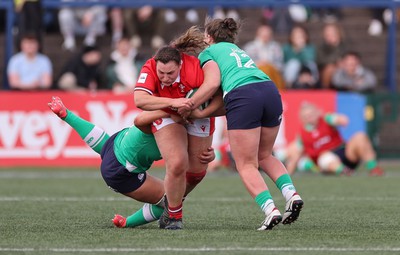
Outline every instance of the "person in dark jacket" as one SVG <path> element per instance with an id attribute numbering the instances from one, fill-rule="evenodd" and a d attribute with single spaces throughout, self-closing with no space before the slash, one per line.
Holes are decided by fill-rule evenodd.
<path id="1" fill-rule="evenodd" d="M 69 59 L 66 64 L 62 70 L 60 75 L 56 83 L 56 88 L 64 90 L 94 90 L 98 89 L 102 86 L 101 79 L 101 66 L 102 54 L 99 49 L 95 46 L 84 46 L 81 52 L 80 52 Z"/>

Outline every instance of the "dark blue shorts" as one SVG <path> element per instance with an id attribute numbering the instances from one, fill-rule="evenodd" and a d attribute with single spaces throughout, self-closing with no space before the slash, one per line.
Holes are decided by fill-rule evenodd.
<path id="1" fill-rule="evenodd" d="M 115 191 L 121 193 L 128 193 L 134 191 L 140 187 L 145 182 L 146 178 L 146 173 L 132 173 L 127 170 L 117 159 L 114 152 L 114 142 L 115 138 L 119 132 L 111 136 L 104 145 L 101 151 L 101 156 L 102 160 L 101 167 L 101 173 L 104 180 L 109 187 Z"/>
<path id="2" fill-rule="evenodd" d="M 252 129 L 258 127 L 274 127 L 280 125 L 283 111 L 280 93 L 272 81 L 262 82 L 249 84 L 236 88 L 225 95 L 224 99 L 226 111 L 227 123 L 228 130 L 237 129 Z"/>
<path id="3" fill-rule="evenodd" d="M 356 169 L 360 162 L 359 161 L 355 162 L 353 162 L 348 159 L 345 154 L 345 145 L 331 151 L 336 154 L 340 159 L 342 163 L 346 166 L 351 169 Z"/>

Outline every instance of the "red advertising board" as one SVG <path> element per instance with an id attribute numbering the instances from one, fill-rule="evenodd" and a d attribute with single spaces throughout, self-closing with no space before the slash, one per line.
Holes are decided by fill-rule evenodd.
<path id="1" fill-rule="evenodd" d="M 291 141 L 295 138 L 297 133 L 300 128 L 299 115 L 299 111 L 300 107 L 303 102 L 309 102 L 314 104 L 320 107 L 322 111 L 327 112 L 332 112 L 337 110 L 336 101 L 337 93 L 333 91 L 309 91 L 305 90 L 301 91 L 295 90 L 290 91 L 286 91 L 283 93 L 281 93 L 284 108 L 283 125 L 281 129 L 283 128 L 285 137 L 287 142 Z"/>
<path id="2" fill-rule="evenodd" d="M 104 129 L 110 135 L 123 128 L 132 125 L 134 118 L 140 111 L 134 106 L 132 94 L 117 95 L 107 92 L 100 92 L 95 94 L 85 93 L 77 93 L 54 91 L 48 92 L 0 92 L 0 167 L 19 166 L 58 166 L 62 167 L 87 166 L 98 166 L 101 158 L 87 146 L 70 126 L 61 120 L 50 111 L 47 105 L 53 95 L 60 96 L 67 107 L 73 112 Z M 281 128 L 281 140 L 287 143 L 294 139 L 299 127 L 298 110 L 303 101 L 312 102 L 320 106 L 323 110 L 332 111 L 336 110 L 336 93 L 328 91 L 321 92 L 299 91 L 287 91 L 282 93 L 284 108 L 283 124 Z"/>
<path id="3" fill-rule="evenodd" d="M 76 132 L 50 111 L 47 105 L 53 95 L 60 96 L 67 107 L 73 112 L 104 129 L 107 133 L 112 134 L 126 126 L 132 125 L 134 118 L 139 111 L 134 105 L 132 95 L 116 95 L 106 92 L 102 92 L 94 94 L 82 93 L 68 93 L 56 91 L 42 93 L 6 92 L 0 92 L 0 166 L 95 166 L 100 164 L 100 156 L 94 152 L 84 143 Z"/>

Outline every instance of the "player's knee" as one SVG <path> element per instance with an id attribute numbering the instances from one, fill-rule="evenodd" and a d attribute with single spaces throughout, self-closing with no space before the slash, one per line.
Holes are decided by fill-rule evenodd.
<path id="1" fill-rule="evenodd" d="M 338 156 L 331 152 L 325 152 L 318 158 L 317 163 L 318 167 L 322 170 L 320 171 L 329 171 L 333 169 L 336 164 L 340 163 L 340 160 Z"/>
<path id="2" fill-rule="evenodd" d="M 197 173 L 187 172 L 186 175 L 186 182 L 191 185 L 196 185 L 202 181 L 202 180 L 205 176 L 207 172 L 208 171 L 204 171 Z"/>

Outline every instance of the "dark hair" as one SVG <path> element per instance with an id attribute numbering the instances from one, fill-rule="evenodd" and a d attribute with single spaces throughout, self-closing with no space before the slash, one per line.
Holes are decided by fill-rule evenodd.
<path id="1" fill-rule="evenodd" d="M 21 39 L 21 41 L 24 40 L 34 40 L 38 42 L 38 38 L 36 34 L 32 33 L 27 33 L 23 35 Z"/>
<path id="2" fill-rule="evenodd" d="M 100 51 L 98 47 L 95 45 L 90 45 L 92 46 L 86 45 L 84 46 L 83 46 L 82 50 L 82 54 L 84 54 L 94 51 Z"/>
<path id="3" fill-rule="evenodd" d="M 342 57 L 343 58 L 348 56 L 352 56 L 358 59 L 359 60 L 361 60 L 361 56 L 360 53 L 356 52 L 358 51 L 354 51 L 348 50 L 350 51 L 345 52 Z"/>
<path id="4" fill-rule="evenodd" d="M 205 26 L 205 30 L 207 34 L 211 36 L 215 43 L 222 42 L 226 42 L 235 43 L 238 32 L 239 32 L 240 24 L 235 21 L 235 20 L 231 18 L 219 19 L 213 19 L 207 18 Z"/>
<path id="5" fill-rule="evenodd" d="M 177 38 L 173 40 L 170 44 L 171 47 L 175 48 L 181 52 L 197 54 L 198 53 L 208 46 L 207 45 L 204 41 L 204 35 L 197 26 L 191 26 L 187 31 Z"/>
<path id="6" fill-rule="evenodd" d="M 156 62 L 160 61 L 161 63 L 166 64 L 171 61 L 173 61 L 179 65 L 180 65 L 181 61 L 181 54 L 179 50 L 171 46 L 163 46 L 157 51 L 154 57 L 154 58 Z"/>

